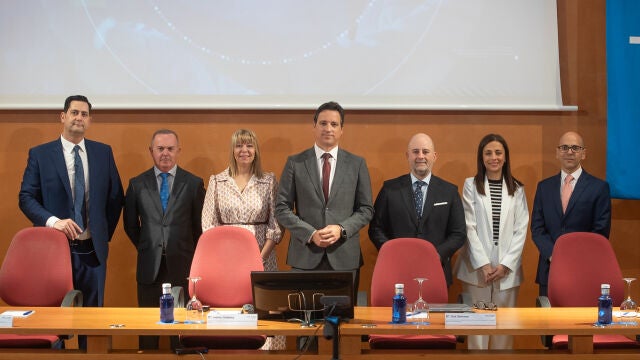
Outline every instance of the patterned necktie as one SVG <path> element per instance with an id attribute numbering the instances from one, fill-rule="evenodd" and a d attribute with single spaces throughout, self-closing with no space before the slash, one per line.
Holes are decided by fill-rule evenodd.
<path id="1" fill-rule="evenodd" d="M 160 188 L 160 196 L 163 212 L 163 214 L 166 210 L 168 202 L 169 196 L 169 188 L 168 179 L 169 173 L 161 173 L 160 175 L 162 179 L 161 185 Z"/>
<path id="2" fill-rule="evenodd" d="M 562 190 L 561 195 L 561 197 L 563 213 L 565 213 L 570 198 L 573 190 L 573 188 L 571 185 L 571 181 L 575 178 L 571 175 L 570 174 L 566 176 Z"/>
<path id="3" fill-rule="evenodd" d="M 79 154 L 80 146 L 76 145 L 73 149 L 74 155 L 74 220 L 78 226 L 84 230 L 85 226 L 85 213 L 86 209 L 85 202 L 85 181 L 83 164 Z"/>
<path id="4" fill-rule="evenodd" d="M 332 157 L 330 153 L 324 153 L 322 156 L 323 160 L 322 175 L 322 187 L 324 195 L 325 203 L 325 205 L 328 201 L 329 193 L 329 184 L 331 169 L 331 165 L 328 159 Z"/>
<path id="5" fill-rule="evenodd" d="M 418 219 L 421 219 L 422 215 L 423 201 L 423 197 L 422 186 L 427 186 L 426 182 L 419 180 L 415 182 L 416 186 L 414 193 L 415 206 L 416 212 Z"/>

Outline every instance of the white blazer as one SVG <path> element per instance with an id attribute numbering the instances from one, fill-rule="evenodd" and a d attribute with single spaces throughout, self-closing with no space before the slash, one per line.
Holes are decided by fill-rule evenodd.
<path id="1" fill-rule="evenodd" d="M 480 195 L 477 191 L 473 178 L 467 178 L 464 183 L 463 200 L 468 240 L 461 250 L 454 268 L 454 272 L 459 280 L 478 286 L 485 286 L 484 277 L 480 267 L 490 263 L 490 256 L 493 245 L 493 233 L 492 210 L 489 186 L 487 178 L 485 176 L 485 195 Z M 526 199 L 523 187 L 519 187 L 512 197 L 508 195 L 506 184 L 503 179 L 502 190 L 502 197 L 498 246 L 499 254 L 499 263 L 511 269 L 508 275 L 500 280 L 500 289 L 503 290 L 519 286 L 523 279 L 523 274 L 521 264 L 521 257 L 526 237 L 529 215 Z"/>

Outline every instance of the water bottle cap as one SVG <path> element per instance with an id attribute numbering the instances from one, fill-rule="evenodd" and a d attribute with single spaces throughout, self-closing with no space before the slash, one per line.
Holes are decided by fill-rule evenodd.
<path id="1" fill-rule="evenodd" d="M 165 288 L 171 288 L 171 284 L 169 283 L 163 283 L 162 286 L 163 290 Z"/>
<path id="2" fill-rule="evenodd" d="M 398 289 L 404 289 L 404 284 L 400 283 L 396 284 L 395 283 L 395 288 Z"/>
<path id="3" fill-rule="evenodd" d="M 601 289 L 610 289 L 610 284 L 601 284 Z"/>

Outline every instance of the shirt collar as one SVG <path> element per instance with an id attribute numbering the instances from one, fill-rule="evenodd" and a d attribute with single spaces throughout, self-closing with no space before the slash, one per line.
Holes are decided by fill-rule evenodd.
<path id="1" fill-rule="evenodd" d="M 317 144 L 314 144 L 314 148 L 317 160 L 320 160 L 323 154 L 327 152 L 328 151 L 325 151 L 319 147 L 318 146 Z M 337 160 L 338 148 L 338 146 L 335 146 L 334 148 L 329 151 L 328 152 L 329 154 L 330 153 L 333 159 Z"/>
<path id="2" fill-rule="evenodd" d="M 168 172 L 171 176 L 175 177 L 177 169 L 177 163 L 173 168 L 168 171 Z M 154 164 L 154 172 L 156 177 L 157 177 L 162 173 Z"/>
<path id="3" fill-rule="evenodd" d="M 572 177 L 573 175 L 574 181 L 577 181 L 583 171 L 581 165 L 579 168 L 572 173 L 571 172 Z M 568 174 L 563 170 L 561 170 L 561 184 L 564 184 L 565 179 Z"/>
<path id="4" fill-rule="evenodd" d="M 411 181 L 412 186 L 415 182 L 420 180 L 414 174 L 410 172 L 411 180 Z M 432 175 L 431 171 L 428 176 L 421 180 L 422 181 L 426 183 L 428 185 L 430 182 Z"/>
<path id="5" fill-rule="evenodd" d="M 75 144 L 71 142 L 66 139 L 61 135 L 61 141 L 64 153 L 72 153 L 75 146 L 79 145 L 82 151 L 86 153 L 85 141 L 84 138 L 77 144 Z"/>

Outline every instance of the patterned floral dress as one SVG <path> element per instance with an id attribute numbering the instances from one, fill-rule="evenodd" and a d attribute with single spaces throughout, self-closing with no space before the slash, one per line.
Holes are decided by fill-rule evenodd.
<path id="1" fill-rule="evenodd" d="M 277 182 L 273 173 L 264 173 L 261 179 L 253 175 L 242 192 L 229 174 L 229 167 L 219 174 L 211 176 L 205 198 L 202 216 L 202 225 L 203 231 L 216 226 L 227 225 L 242 227 L 254 233 L 261 250 L 268 238 L 279 244 L 282 232 L 275 219 L 275 199 L 277 188 Z M 264 263 L 265 271 L 278 271 L 276 252 L 274 249 Z"/>

